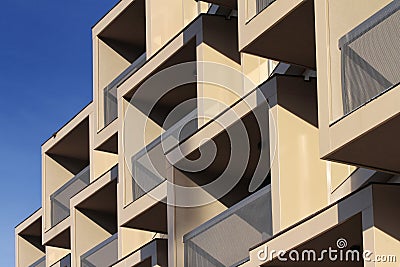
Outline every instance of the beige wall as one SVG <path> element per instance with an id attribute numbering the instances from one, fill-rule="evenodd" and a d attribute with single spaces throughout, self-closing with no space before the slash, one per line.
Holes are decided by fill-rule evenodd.
<path id="1" fill-rule="evenodd" d="M 45 153 L 42 157 L 44 167 L 42 171 L 44 176 L 43 183 L 43 195 L 44 229 L 46 230 L 50 229 L 51 225 L 51 205 L 50 196 L 58 189 L 68 181 L 75 176 L 70 172 L 46 154 Z"/>
<path id="2" fill-rule="evenodd" d="M 241 53 L 241 60 L 242 72 L 245 77 L 251 81 L 254 85 L 258 85 L 262 83 L 267 80 L 272 71 L 272 65 L 268 59 L 261 57 L 245 53 Z M 245 86 L 244 91 L 248 93 L 250 91 L 255 88 L 248 87 L 247 89 Z M 243 84 L 246 85 L 246 83 Z"/>
<path id="3" fill-rule="evenodd" d="M 56 263 L 63 258 L 69 254 L 70 254 L 71 251 L 68 249 L 66 249 L 55 247 L 46 246 L 46 267 L 50 267 L 52 265 Z"/>
<path id="4" fill-rule="evenodd" d="M 161 48 L 179 32 L 193 20 L 199 13 L 207 11 L 207 4 L 201 2 L 182 0 L 172 0 L 168 1 L 160 0 L 146 0 L 146 35 L 147 57 L 149 58 Z"/>
<path id="5" fill-rule="evenodd" d="M 363 249 L 372 251 L 374 254 L 370 257 L 372 258 L 379 255 L 392 255 L 396 257 L 396 262 L 389 263 L 387 262 L 366 262 L 365 267 L 380 266 L 398 266 L 400 257 L 400 237 L 399 233 L 400 227 L 396 220 L 400 210 L 398 203 L 400 199 L 399 191 L 399 187 L 395 185 L 373 185 L 373 190 L 371 198 L 373 199 L 373 210 L 370 214 L 370 217 L 365 216 L 365 222 L 363 222 L 364 229 L 363 234 Z"/>
<path id="6" fill-rule="evenodd" d="M 197 60 L 220 64 L 233 69 L 226 73 L 226 78 L 223 72 L 212 68 L 208 65 L 199 64 L 198 77 L 198 81 L 222 81 L 221 85 L 200 82 L 197 86 L 198 94 L 198 105 L 199 127 L 206 123 L 253 89 L 260 84 L 267 80 L 277 63 L 268 59 L 244 53 L 240 54 L 241 61 L 240 64 L 226 55 L 221 53 L 225 44 L 221 41 L 219 45 L 222 50 L 217 50 L 206 43 L 202 43 L 197 46 Z"/>
<path id="7" fill-rule="evenodd" d="M 93 154 L 92 163 L 93 166 L 92 169 L 94 173 L 91 175 L 92 179 L 91 182 L 92 182 L 108 171 L 114 166 L 118 163 L 118 155 L 113 153 L 101 151 L 99 150 L 93 150 Z"/>
<path id="8" fill-rule="evenodd" d="M 23 238 L 17 235 L 16 238 L 16 266 L 19 267 L 27 267 L 29 266 L 41 258 L 46 254 L 37 248 Z"/>
<path id="9" fill-rule="evenodd" d="M 120 227 L 119 237 L 120 247 L 121 252 L 120 257 L 124 257 L 134 251 L 146 244 L 152 240 L 155 234 L 154 232 L 145 231 L 129 228 L 124 227 Z"/>
<path id="10" fill-rule="evenodd" d="M 78 210 L 74 209 L 75 215 L 74 213 L 75 222 L 74 220 L 75 226 L 74 224 L 75 230 L 75 239 L 74 237 L 75 242 L 74 247 L 75 247 L 74 256 L 75 257 L 70 260 L 75 261 L 75 266 L 78 267 L 80 266 L 80 256 L 106 239 L 112 235 L 109 233 L 100 226 L 86 216 Z"/>
<path id="11" fill-rule="evenodd" d="M 331 193 L 341 185 L 345 180 L 349 178 L 352 173 L 358 168 L 354 166 L 337 163 L 327 161 L 327 165 L 328 183 L 330 186 L 330 193 Z"/>
<path id="12" fill-rule="evenodd" d="M 176 207 L 170 206 L 168 211 L 169 213 L 169 223 L 173 225 L 169 225 L 168 232 L 170 243 L 174 245 L 169 248 L 169 262 L 171 266 L 184 267 L 184 251 L 183 236 L 203 223 L 227 209 L 224 205 L 218 201 L 214 202 L 203 206 L 195 207 Z M 178 170 L 174 169 L 173 174 L 174 183 L 183 186 L 195 186 L 195 183 L 188 177 Z M 171 194 L 167 197 L 173 197 Z"/>
<path id="13" fill-rule="evenodd" d="M 227 108 L 242 96 L 244 95 L 242 84 L 242 78 L 240 74 L 241 69 L 240 65 L 236 62 L 205 43 L 202 43 L 197 46 L 197 61 L 213 62 L 230 67 L 237 71 L 237 75 L 228 75 L 232 73 L 227 73 L 225 78 L 220 76 L 225 74 L 221 72 L 216 68 L 212 68 L 208 65 L 203 66 L 199 64 L 198 75 L 198 79 L 206 82 L 201 82 L 197 84 L 198 96 L 197 102 L 198 104 L 199 128 Z M 227 81 L 222 85 L 207 83 L 209 81 L 222 81 L 220 80 Z"/>
<path id="14" fill-rule="evenodd" d="M 325 162 L 319 159 L 318 136 L 318 130 L 314 127 L 280 106 L 276 106 L 271 109 L 275 119 L 277 130 L 276 150 L 273 159 L 271 173 L 272 202 L 273 208 L 273 232 L 276 233 L 310 215 L 328 204 L 328 198 Z"/>
<path id="15" fill-rule="evenodd" d="M 379 262 L 365 261 L 364 264 L 365 267 L 383 267 L 398 266 L 398 262 L 400 255 L 400 240 L 388 234 L 381 230 L 377 227 L 373 226 L 363 232 L 363 246 L 365 250 L 369 250 L 374 253 L 368 258 L 373 259 L 377 256 L 395 256 L 396 262 Z M 397 231 L 399 230 L 397 227 Z"/>

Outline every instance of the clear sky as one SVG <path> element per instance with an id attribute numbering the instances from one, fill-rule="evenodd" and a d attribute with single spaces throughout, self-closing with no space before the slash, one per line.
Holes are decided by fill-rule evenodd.
<path id="1" fill-rule="evenodd" d="M 2 31 L 0 39 L 0 88 L 1 92 L 0 105 L 0 173 L 1 177 L 0 196 L 0 267 L 14 266 L 14 227 L 25 218 L 41 206 L 41 161 L 40 154 L 41 144 L 87 104 L 92 98 L 92 73 L 91 28 L 118 0 L 1 0 L 0 27 Z"/>

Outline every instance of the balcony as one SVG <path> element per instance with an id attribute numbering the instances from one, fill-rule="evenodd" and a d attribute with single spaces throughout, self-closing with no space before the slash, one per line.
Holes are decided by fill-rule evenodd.
<path id="1" fill-rule="evenodd" d="M 400 60 L 400 54 L 398 50 L 400 46 L 400 41 L 398 37 L 398 26 L 400 19 L 400 2 L 395 1 L 368 19 L 348 33 L 339 40 L 339 47 L 341 52 L 342 92 L 343 108 L 344 116 L 350 113 L 397 86 L 400 82 L 400 72 L 398 69 L 398 63 Z"/>
<path id="2" fill-rule="evenodd" d="M 71 267 L 71 254 L 68 254 L 57 262 L 51 265 L 50 267 Z"/>
<path id="3" fill-rule="evenodd" d="M 90 149 L 91 144 L 89 134 L 90 125 L 93 118 L 93 105 L 89 104 L 67 123 L 42 145 L 42 176 L 43 192 L 42 196 L 43 206 L 43 244 L 50 246 L 65 248 L 70 249 L 70 225 L 71 221 L 69 217 L 70 199 L 89 184 L 92 174 L 88 166 L 93 166 L 90 161 L 91 154 Z"/>
<path id="4" fill-rule="evenodd" d="M 118 259 L 118 236 L 119 235 L 115 234 L 110 237 L 91 249 L 81 256 L 81 267 L 107 267 L 113 265 Z"/>
<path id="5" fill-rule="evenodd" d="M 133 185 L 132 189 L 133 201 L 138 199 L 162 183 L 168 175 L 167 173 L 168 169 L 168 162 L 164 155 L 164 151 L 168 151 L 185 139 L 197 131 L 197 109 L 195 109 L 173 125 L 169 129 L 134 156 L 131 159 L 132 163 Z"/>
<path id="6" fill-rule="evenodd" d="M 104 127 L 106 127 L 113 121 L 118 118 L 117 87 L 136 72 L 139 68 L 145 64 L 146 60 L 146 53 L 144 53 L 139 57 L 104 89 Z"/>
<path id="7" fill-rule="evenodd" d="M 185 266 L 189 267 L 193 266 L 238 266 L 249 258 L 249 248 L 259 243 L 267 240 L 272 234 L 272 217 L 271 196 L 270 185 L 256 192 L 200 226 L 184 236 L 185 250 Z"/>
<path id="8" fill-rule="evenodd" d="M 120 2 L 109 11 L 92 29 L 93 39 L 94 59 L 95 101 L 97 104 L 97 129 L 99 133 L 102 130 L 117 118 L 118 111 L 117 106 L 116 92 L 120 82 L 139 68 L 146 59 L 146 23 L 145 19 L 146 9 L 144 0 L 128 1 Z"/>
<path id="9" fill-rule="evenodd" d="M 130 163 L 129 170 L 131 170 L 132 176 L 126 175 L 132 179 L 127 180 L 125 189 L 129 197 L 127 205 L 123 210 L 122 221 L 123 226 L 131 228 L 163 233 L 167 233 L 167 216 L 165 200 L 167 195 L 166 180 L 171 174 L 171 166 L 163 151 L 168 151 L 195 132 L 197 129 L 197 109 L 194 109 L 145 147 L 135 154 L 131 156 L 130 152 L 126 150 L 126 155 L 131 158 Z M 154 216 L 158 216 L 159 220 L 153 220 Z"/>
<path id="10" fill-rule="evenodd" d="M 400 133 L 400 110 L 398 104 L 400 100 L 400 73 L 397 66 L 400 59 L 399 49 L 400 45 L 397 26 L 400 22 L 400 3 L 396 1 L 381 1 L 363 9 L 361 2 L 358 7 L 354 4 L 354 8 L 360 7 L 360 13 L 354 22 L 350 13 L 345 16 L 346 23 L 341 26 L 340 30 L 328 32 L 330 38 L 337 46 L 331 49 L 330 53 L 333 59 L 330 66 L 321 65 L 319 73 L 325 73 L 329 75 L 324 79 L 319 79 L 319 88 L 329 88 L 326 93 L 321 90 L 321 101 L 329 101 L 329 107 L 326 111 L 320 112 L 321 126 L 321 158 L 371 169 L 394 173 L 400 173 L 398 154 L 400 146 L 394 141 Z M 344 3 L 338 6 L 336 13 L 332 13 L 329 19 L 334 22 L 339 19 L 346 7 Z M 326 84 L 326 79 L 330 79 L 331 85 Z M 327 71 L 329 67 L 331 71 Z"/>
<path id="11" fill-rule="evenodd" d="M 316 69 L 315 42 L 314 1 L 310 0 L 238 0 L 239 28 L 239 51 L 271 59 L 278 61 L 301 66 L 311 69 Z"/>
<path id="12" fill-rule="evenodd" d="M 46 249 L 44 245 L 42 245 L 42 209 L 40 208 L 18 225 L 15 228 L 15 266 L 20 267 L 24 267 L 28 266 L 31 267 L 36 266 L 45 267 L 45 263 Z"/>
<path id="13" fill-rule="evenodd" d="M 206 110 L 200 98 L 209 98 L 214 99 L 221 94 L 226 96 L 218 100 L 222 103 L 235 101 L 233 95 L 243 95 L 242 88 L 226 97 L 228 93 L 220 88 L 200 82 L 205 80 L 215 78 L 212 73 L 202 70 L 206 64 L 196 64 L 192 62 L 213 62 L 220 64 L 228 65 L 236 70 L 240 70 L 240 54 L 237 50 L 237 23 L 236 18 L 226 19 L 220 16 L 202 14 L 181 31 L 160 50 L 151 56 L 144 65 L 122 84 L 118 90 L 122 98 L 123 107 L 133 106 L 140 111 L 148 115 L 157 125 L 166 130 L 184 116 L 174 116 L 175 122 L 165 123 L 166 116 L 182 103 L 187 102 L 185 106 L 186 111 L 180 114 L 185 115 L 197 108 L 200 118 Z M 170 77 L 177 68 L 172 68 L 180 65 L 184 72 L 178 76 L 191 79 L 180 85 L 173 85 L 178 79 Z M 150 79 L 155 73 L 157 77 L 169 75 L 167 82 L 157 83 L 157 79 Z M 148 113 L 149 101 L 155 101 L 152 110 Z M 151 83 L 153 88 L 142 90 Z M 130 102 L 135 95 L 134 101 Z M 214 108 L 217 112 L 221 111 Z"/>
<path id="14" fill-rule="evenodd" d="M 148 243 L 139 248 L 123 258 L 113 265 L 114 267 L 133 266 L 157 266 L 164 267 L 168 266 L 168 240 L 163 238 L 155 238 Z"/>
<path id="15" fill-rule="evenodd" d="M 46 257 L 44 256 L 32 264 L 27 267 L 46 267 Z"/>
<path id="16" fill-rule="evenodd" d="M 66 218 L 70 215 L 70 199 L 79 192 L 90 184 L 90 166 L 87 166 L 73 178 L 61 187 L 50 196 L 51 204 L 51 228 Z"/>
<path id="17" fill-rule="evenodd" d="M 349 266 L 353 267 L 374 266 L 380 266 L 374 262 L 375 255 L 392 255 L 391 264 L 389 260 L 381 266 L 396 266 L 395 260 L 400 257 L 400 246 L 399 225 L 387 219 L 398 213 L 399 209 L 398 203 L 400 190 L 399 184 L 371 184 L 366 187 L 358 190 L 353 193 L 307 217 L 282 231 L 266 241 L 250 248 L 250 260 L 245 266 L 303 266 L 307 267 L 316 266 Z M 329 248 L 334 250 L 338 260 L 333 260 L 325 254 Z M 307 251 L 314 251 L 315 255 L 300 257 Z M 363 257 L 366 251 L 373 251 L 371 257 Z M 278 253 L 272 254 L 271 251 L 287 251 L 279 257 Z M 344 240 L 345 245 L 341 246 L 339 242 Z M 296 255 L 292 251 L 296 251 L 300 254 Z M 359 257 L 352 257 L 350 251 L 354 255 Z"/>
<path id="18" fill-rule="evenodd" d="M 166 151 L 166 155 L 176 170 L 174 174 L 175 183 L 181 183 L 199 186 L 207 185 L 218 179 L 227 179 L 238 182 L 233 184 L 229 192 L 222 193 L 221 188 L 218 189 L 206 186 L 197 192 L 198 196 L 192 199 L 207 199 L 213 203 L 217 198 L 224 206 L 229 207 L 248 196 L 250 192 L 269 183 L 270 147 L 274 147 L 274 140 L 270 139 L 270 134 L 275 128 L 270 128 L 268 113 L 269 107 L 266 100 L 270 93 L 267 89 L 275 84 L 274 80 L 266 86 L 254 89 L 225 109 L 213 116 L 209 116 L 210 120 L 176 145 Z M 199 164 L 195 161 L 204 153 L 211 155 L 212 162 L 197 172 L 186 171 Z M 186 203 L 185 194 L 176 194 L 174 201 L 178 203 Z M 241 147 L 232 147 L 233 138 L 239 138 L 233 141 Z M 248 149 L 248 159 L 244 160 L 244 152 Z M 247 131 L 247 135 L 243 133 L 243 126 Z M 233 133 L 241 133 L 237 135 Z"/>

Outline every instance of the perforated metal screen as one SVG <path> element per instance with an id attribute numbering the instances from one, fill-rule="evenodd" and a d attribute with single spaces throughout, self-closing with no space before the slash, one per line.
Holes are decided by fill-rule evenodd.
<path id="1" fill-rule="evenodd" d="M 259 13 L 275 1 L 277 0 L 256 0 L 256 10 L 257 14 Z"/>
<path id="2" fill-rule="evenodd" d="M 108 267 L 115 263 L 118 259 L 118 238 L 117 234 L 115 234 L 109 238 L 98 245 L 81 256 L 81 267 Z"/>
<path id="3" fill-rule="evenodd" d="M 104 125 L 106 126 L 109 124 L 118 117 L 117 93 L 117 86 L 112 86 L 114 87 L 106 87 L 104 90 Z"/>
<path id="4" fill-rule="evenodd" d="M 146 147 L 132 157 L 132 169 L 133 179 L 132 183 L 133 197 L 133 201 L 141 197 L 165 181 L 165 177 L 169 177 L 167 173 L 170 167 L 170 164 L 165 155 L 167 150 L 168 151 L 177 145 L 192 134 L 198 129 L 197 124 L 197 109 L 194 109 L 183 118 L 177 122 L 172 126 L 158 138 L 152 142 Z"/>
<path id="5" fill-rule="evenodd" d="M 342 55 L 342 90 L 343 110 L 345 115 L 368 102 L 396 85 L 400 83 L 400 73 L 399 69 L 400 57 L 400 1 L 396 0 L 375 14 L 346 35 L 339 42 Z"/>
<path id="6" fill-rule="evenodd" d="M 90 181 L 90 169 L 88 165 L 85 169 L 84 169 L 74 177 L 61 187 L 54 193 L 50 196 L 51 204 L 51 227 L 57 224 L 69 216 L 70 212 L 70 199 L 76 194 L 84 188 L 89 185 Z"/>
<path id="7" fill-rule="evenodd" d="M 46 267 L 46 260 L 45 256 L 41 258 L 32 264 L 27 267 Z"/>
<path id="8" fill-rule="evenodd" d="M 117 77 L 105 88 L 103 92 L 104 102 L 104 126 L 106 126 L 116 119 L 118 116 L 117 90 L 117 87 L 121 84 L 136 72 L 140 68 L 146 63 L 146 53 L 144 53 L 139 57 L 127 68 Z"/>
<path id="9" fill-rule="evenodd" d="M 68 254 L 57 262 L 50 266 L 51 267 L 71 267 L 71 254 Z M 44 264 L 43 266 L 45 266 Z"/>
<path id="10" fill-rule="evenodd" d="M 203 267 L 236 266 L 249 258 L 249 249 L 253 246 L 269 238 L 272 234 L 272 223 L 271 200 L 270 187 L 268 186 L 255 193 L 199 227 L 186 235 L 184 238 L 185 246 L 185 267 Z"/>

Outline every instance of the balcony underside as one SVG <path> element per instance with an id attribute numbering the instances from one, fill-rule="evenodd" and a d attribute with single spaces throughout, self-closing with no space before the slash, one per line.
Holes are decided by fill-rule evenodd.
<path id="1" fill-rule="evenodd" d="M 99 38 L 101 39 L 123 57 L 130 62 L 132 62 L 142 54 L 145 50 L 146 43 L 145 10 L 145 0 L 138 0 L 133 2 L 99 34 Z"/>
<path id="2" fill-rule="evenodd" d="M 321 251 L 330 247 L 337 250 L 336 243 L 339 238 L 344 238 L 347 242 L 347 248 L 357 249 L 358 251 L 362 251 L 363 238 L 362 235 L 362 225 L 361 214 L 357 214 L 347 221 L 308 241 L 292 249 L 300 252 L 307 250 L 315 250 L 317 256 L 321 255 Z M 280 261 L 276 259 L 261 266 L 292 266 L 290 267 L 303 266 L 311 267 L 318 266 L 333 266 L 360 267 L 364 266 L 363 261 L 350 261 L 343 263 L 330 260 L 327 256 L 321 261 L 306 261 L 308 262 L 290 260 L 286 261 Z"/>
<path id="3" fill-rule="evenodd" d="M 123 226 L 126 227 L 143 230 L 150 231 L 167 234 L 167 205 L 162 202 L 156 202 L 155 204 L 133 218 L 124 224 Z M 141 197 L 133 203 L 131 205 L 141 201 Z"/>
<path id="4" fill-rule="evenodd" d="M 129 266 L 140 267 L 148 267 L 157 266 L 164 267 L 168 266 L 168 239 L 158 239 L 156 238 L 117 262 L 117 263 L 112 266 L 117 267 Z"/>
<path id="5" fill-rule="evenodd" d="M 228 167 L 229 161 L 238 156 L 233 154 L 232 146 L 234 145 L 230 139 L 230 135 L 236 131 L 235 128 L 240 128 L 244 126 L 248 135 L 242 137 L 249 140 L 249 155 L 248 159 L 240 158 L 248 163 L 243 172 L 240 164 L 234 166 L 232 171 L 232 166 L 231 164 L 228 171 L 236 174 L 244 172 L 239 178 L 237 183 L 226 195 L 219 199 L 225 206 L 229 207 L 233 205 L 246 197 L 250 194 L 249 189 L 249 185 L 253 179 L 253 175 L 259 161 L 268 166 L 269 164 L 269 158 L 261 158 L 260 149 L 269 150 L 268 140 L 262 140 L 257 119 L 255 114 L 266 112 L 267 115 L 266 105 L 261 105 L 250 112 L 226 129 L 221 132 L 186 156 L 189 162 L 178 162 L 174 165 L 179 169 L 183 170 L 192 168 L 190 162 L 199 158 L 207 150 L 212 151 L 213 147 L 213 142 L 216 146 L 216 156 L 212 163 L 206 168 L 197 172 L 189 172 L 181 171 L 184 175 L 190 179 L 196 184 L 200 186 L 209 184 L 224 175 Z M 263 177 L 257 177 L 263 181 L 259 188 L 260 188 L 270 183 L 270 177 L 267 171 Z M 208 191 L 209 194 L 218 196 L 220 192 L 217 188 L 216 192 Z M 208 125 L 204 129 L 212 126 Z M 189 137 L 188 141 L 191 141 Z"/>
<path id="6" fill-rule="evenodd" d="M 244 47 L 241 51 L 275 60 L 302 66 L 312 69 L 316 69 L 315 43 L 314 2 L 309 0 L 302 3 L 293 10 L 284 15 L 282 19 L 273 24 L 270 28 L 266 29 L 259 35 L 254 38 L 249 44 Z M 269 7 L 257 15 L 254 20 L 262 19 L 271 23 L 269 17 Z M 245 26 L 247 30 L 251 30 L 253 21 L 251 19 Z M 271 4 L 279 4 L 278 1 Z"/>
<path id="7" fill-rule="evenodd" d="M 42 219 L 41 217 L 36 220 L 30 225 L 18 234 L 20 235 L 20 236 L 29 242 L 34 246 L 40 250 L 44 252 L 45 252 L 45 248 L 42 244 Z"/>
<path id="8" fill-rule="evenodd" d="M 47 242 L 46 241 L 45 245 L 50 246 L 58 247 L 67 249 L 71 249 L 70 234 L 70 227 L 67 228 L 60 233 Z"/>
<path id="9" fill-rule="evenodd" d="M 400 188 L 398 184 L 372 184 L 367 187 L 354 192 L 343 199 L 313 214 L 294 225 L 276 234 L 270 239 L 250 249 L 250 261 L 248 266 L 302 266 L 311 267 L 320 265 L 327 266 L 364 266 L 363 252 L 368 251 L 376 253 L 375 248 L 380 246 L 386 250 L 380 250 L 387 255 L 394 255 L 398 257 L 399 249 L 398 244 L 399 236 L 397 220 L 399 209 L 398 204 Z M 260 250 L 265 250 L 266 246 L 269 252 L 283 250 L 287 252 L 284 256 L 288 261 L 282 261 L 277 258 L 277 253 L 267 260 L 259 258 Z M 310 260 L 301 260 L 303 250 L 314 251 L 317 259 L 322 261 Z M 352 260 L 349 250 L 359 252 L 359 260 Z M 336 260 L 332 260 L 328 254 L 329 249 L 337 251 L 330 255 L 336 256 Z M 300 255 L 300 260 L 296 261 L 296 254 L 291 251 L 297 251 Z M 342 245 L 338 245 L 340 239 L 345 241 Z M 394 220 L 387 220 L 388 216 L 392 216 Z M 341 250 L 344 260 L 340 261 Z M 326 254 L 321 254 L 324 249 Z M 373 260 L 374 256 L 368 257 Z M 346 257 L 351 260 L 345 261 Z"/>
<path id="10" fill-rule="evenodd" d="M 45 153 L 48 155 L 65 168 L 69 171 L 75 174 L 79 172 L 89 164 L 89 120 L 90 119 L 86 118 L 52 147 Z M 57 132 L 53 135 L 56 136 Z"/>
<path id="11" fill-rule="evenodd" d="M 75 207 L 80 211 L 88 217 L 110 233 L 113 234 L 117 232 L 117 182 L 115 178 L 113 181 L 109 183 L 105 186 L 89 197 L 78 205 Z"/>
<path id="12" fill-rule="evenodd" d="M 172 125 L 164 125 L 165 120 L 168 114 L 178 105 L 183 102 L 196 98 L 197 91 L 196 84 L 192 83 L 181 85 L 174 88 L 164 95 L 157 99 L 160 96 L 141 90 L 136 95 L 134 90 L 130 91 L 124 98 L 128 100 L 137 108 L 146 114 L 148 113 L 149 106 L 154 105 L 149 113 L 149 117 L 160 126 L 168 128 Z M 183 63 L 196 61 L 196 46 L 195 39 L 191 39 L 187 44 L 172 56 L 152 73 L 157 73 L 169 68 Z M 181 112 L 186 114 L 196 108 L 196 104 L 191 106 L 187 105 L 186 111 Z M 173 124 L 181 118 L 177 118 L 169 124 Z M 159 84 L 157 82 L 157 86 L 164 86 Z M 132 101 L 133 96 L 136 98 Z M 197 70 L 193 70 L 194 73 Z M 142 82 L 139 86 L 143 84 Z"/>
<path id="13" fill-rule="evenodd" d="M 371 130 L 361 134 L 356 137 L 325 157 L 324 158 L 330 160 L 378 170 L 396 173 L 400 173 L 400 160 L 399 156 L 400 146 L 400 142 L 396 141 L 400 135 L 400 114 L 397 114 Z M 352 118 L 343 118 L 343 120 L 352 120 Z M 335 139 L 335 136 L 331 135 L 331 139 Z M 335 124 L 331 128 L 337 127 Z"/>

